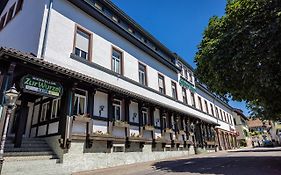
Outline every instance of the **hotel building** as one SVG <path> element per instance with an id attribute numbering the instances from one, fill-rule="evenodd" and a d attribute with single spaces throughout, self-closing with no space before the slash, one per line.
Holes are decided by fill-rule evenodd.
<path id="1" fill-rule="evenodd" d="M 41 172 L 68 173 L 93 169 L 194 154 L 203 151 L 211 151 L 235 148 L 236 136 L 232 113 L 233 109 L 224 99 L 211 93 L 206 86 L 198 82 L 194 76 L 193 69 L 185 60 L 167 48 L 109 0 L 1 0 L 0 5 L 0 45 L 4 47 L 0 48 L 0 109 L 2 128 L 6 114 L 6 109 L 4 101 L 4 92 L 14 84 L 21 93 L 9 124 L 7 145 L 5 151 L 5 161 L 2 170 L 8 174 L 14 174 L 15 169 L 22 172 L 27 172 L 31 170 Z M 39 167 L 39 158 L 58 161 L 50 163 L 52 170 L 48 167 Z M 23 162 L 27 166 L 18 166 Z M 29 157 L 27 162 L 23 157 Z M 29 148 L 25 146 L 34 144 Z M 44 150 L 40 145 L 44 145 Z M 22 161 L 12 161 L 18 159 Z M 33 166 L 35 161 L 37 166 Z"/>

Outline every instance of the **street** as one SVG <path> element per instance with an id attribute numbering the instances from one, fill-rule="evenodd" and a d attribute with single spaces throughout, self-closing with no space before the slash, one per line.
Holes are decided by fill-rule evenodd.
<path id="1" fill-rule="evenodd" d="M 104 169 L 85 172 L 76 173 L 76 175 L 88 175 L 92 174 L 97 175 L 104 175 L 102 174 L 111 175 L 173 175 L 190 174 L 194 175 L 201 174 L 212 174 L 235 175 L 277 175 L 281 174 L 281 147 L 277 148 L 263 148 L 247 149 L 243 149 L 227 152 L 222 152 L 212 153 L 197 155 L 187 158 L 181 158 L 170 160 L 165 160 L 157 162 L 151 162 L 136 164 Z"/>

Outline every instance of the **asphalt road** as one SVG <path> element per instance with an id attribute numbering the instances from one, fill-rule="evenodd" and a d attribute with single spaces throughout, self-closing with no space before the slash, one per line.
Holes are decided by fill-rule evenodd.
<path id="1" fill-rule="evenodd" d="M 158 162 L 150 162 L 130 165 L 117 167 L 98 170 L 78 173 L 76 174 L 83 175 L 184 175 L 196 175 L 200 174 L 205 175 L 215 174 L 226 175 L 281 175 L 281 148 L 256 148 L 254 149 L 244 149 L 228 152 L 222 152 L 205 154 L 197 155 L 192 157 L 186 158 L 182 158 L 170 160 L 166 160 Z"/>

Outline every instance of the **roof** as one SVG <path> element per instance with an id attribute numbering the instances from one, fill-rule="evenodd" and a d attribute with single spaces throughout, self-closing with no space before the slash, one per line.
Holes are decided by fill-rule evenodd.
<path id="1" fill-rule="evenodd" d="M 247 122 L 247 123 L 249 127 L 249 128 L 262 127 L 263 127 L 263 122 L 259 119 L 249 119 Z"/>
<path id="2" fill-rule="evenodd" d="M 121 94 L 127 95 L 140 100 L 146 101 L 146 102 L 165 107 L 169 109 L 171 109 L 180 113 L 184 113 L 184 111 L 182 111 L 165 104 L 146 97 L 111 84 L 105 82 L 81 73 L 75 71 L 58 65 L 47 61 L 41 58 L 37 58 L 37 57 L 30 53 L 26 53 L 12 48 L 0 47 L 0 60 L 4 58 L 8 59 L 10 57 L 8 56 L 18 59 L 23 62 L 32 64 L 60 73 L 86 82 L 92 84 L 99 86 L 100 86 L 106 89 L 115 91 Z M 201 119 L 201 120 L 211 124 L 218 125 L 217 123 L 205 118 L 196 116 L 195 118 L 197 118 Z"/>
<path id="3" fill-rule="evenodd" d="M 235 112 L 240 116 L 244 118 L 245 120 L 249 120 L 249 118 L 248 118 L 244 115 L 242 110 L 237 108 L 233 108 L 234 112 Z"/>

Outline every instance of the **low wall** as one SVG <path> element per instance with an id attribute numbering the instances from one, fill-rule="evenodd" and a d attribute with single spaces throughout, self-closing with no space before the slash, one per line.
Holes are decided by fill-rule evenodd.
<path id="1" fill-rule="evenodd" d="M 165 159 L 175 157 L 188 156 L 194 154 L 194 150 L 193 146 L 185 150 L 179 151 L 152 151 L 152 145 L 148 144 L 143 147 L 141 152 L 134 152 L 130 151 L 120 152 L 116 152 L 106 153 L 108 152 L 101 153 L 103 152 L 97 153 L 98 152 L 91 153 L 89 150 L 85 152 L 85 147 L 84 143 L 72 142 L 71 147 L 68 152 L 69 153 L 64 154 L 63 159 L 63 166 L 69 169 L 73 172 L 103 168 L 112 167 L 122 165 L 137 163 Z"/>

